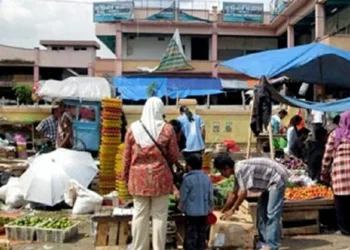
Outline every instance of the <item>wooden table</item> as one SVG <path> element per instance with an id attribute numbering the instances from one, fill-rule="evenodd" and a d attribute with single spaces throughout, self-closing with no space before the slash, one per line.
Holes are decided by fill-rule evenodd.
<path id="1" fill-rule="evenodd" d="M 283 235 L 294 235 L 317 234 L 320 232 L 319 217 L 319 212 L 322 210 L 329 210 L 334 209 L 334 200 L 328 199 L 315 199 L 311 200 L 290 201 L 288 200 L 284 202 L 282 217 L 282 223 L 292 225 L 283 228 Z M 257 202 L 249 202 L 249 207 L 255 226 L 257 221 Z M 311 223 L 307 225 L 297 226 L 293 225 L 293 223 L 302 222 L 307 221 Z"/>
<path id="2" fill-rule="evenodd" d="M 118 250 L 124 250 L 127 248 L 129 227 L 129 223 L 132 219 L 132 215 L 120 216 L 116 215 L 112 215 L 113 209 L 107 209 L 94 214 L 91 218 L 92 222 L 97 222 L 97 230 L 96 234 L 95 243 L 96 249 L 103 250 Z M 184 229 L 184 217 L 181 213 L 177 215 L 169 216 L 168 219 L 170 221 L 175 221 L 177 228 L 178 235 L 178 240 L 183 243 Z"/>

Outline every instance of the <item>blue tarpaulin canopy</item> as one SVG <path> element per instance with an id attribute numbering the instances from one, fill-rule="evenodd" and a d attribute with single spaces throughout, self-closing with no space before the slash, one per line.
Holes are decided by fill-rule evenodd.
<path id="1" fill-rule="evenodd" d="M 221 88 L 222 88 L 220 79 L 216 78 L 168 78 L 167 84 L 168 94 L 169 98 L 176 98 L 177 96 L 180 98 L 184 98 L 188 96 L 201 96 L 211 94 L 217 94 L 222 93 Z"/>
<path id="2" fill-rule="evenodd" d="M 214 78 L 175 78 L 153 77 L 114 77 L 114 84 L 123 99 L 134 100 L 144 100 L 148 98 L 147 90 L 151 84 L 155 84 L 155 95 L 159 97 L 168 96 L 171 98 L 184 98 L 188 96 L 193 96 L 210 95 L 222 93 L 221 88 L 222 88 L 220 79 Z"/>
<path id="3" fill-rule="evenodd" d="M 151 84 L 156 84 L 155 91 L 155 95 L 159 97 L 164 97 L 167 93 L 166 84 L 167 78 L 161 77 L 149 77 L 145 78 L 137 77 L 114 77 L 114 84 L 123 99 L 136 101 L 141 100 L 145 100 L 148 98 L 148 94 L 147 90 Z"/>
<path id="4" fill-rule="evenodd" d="M 271 93 L 272 99 L 273 99 L 278 102 L 280 102 L 286 104 L 290 106 L 306 109 L 316 110 L 326 112 L 342 112 L 350 110 L 350 97 L 348 98 L 343 99 L 335 101 L 323 103 L 317 102 L 305 101 L 301 100 L 291 97 L 281 95 L 272 85 L 267 85 L 268 88 Z"/>
<path id="5" fill-rule="evenodd" d="M 293 80 L 305 82 L 313 84 L 331 84 L 335 86 L 350 87 L 350 53 L 346 51 L 320 43 L 314 43 L 306 45 L 283 49 L 272 50 L 256 53 L 222 62 L 221 65 L 254 78 L 260 78 L 263 76 L 270 78 L 281 76 L 286 76 Z"/>

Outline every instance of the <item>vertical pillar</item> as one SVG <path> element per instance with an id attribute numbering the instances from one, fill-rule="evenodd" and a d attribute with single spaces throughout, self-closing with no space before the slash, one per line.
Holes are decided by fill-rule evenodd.
<path id="1" fill-rule="evenodd" d="M 88 76 L 94 76 L 94 64 L 93 63 L 89 63 L 88 66 Z"/>
<path id="2" fill-rule="evenodd" d="M 211 44 L 211 52 L 212 70 L 212 77 L 218 77 L 218 65 L 217 67 L 218 60 L 217 56 L 218 52 L 218 33 L 217 24 L 218 20 L 217 15 L 217 7 L 215 6 L 214 5 L 212 9 L 213 13 L 213 26 Z"/>
<path id="3" fill-rule="evenodd" d="M 315 9 L 315 39 L 318 40 L 324 36 L 325 36 L 325 7 L 323 2 L 317 1 L 316 0 Z M 323 85 L 314 85 L 313 92 L 314 90 L 314 101 L 318 101 L 319 98 L 318 97 L 323 91 Z"/>
<path id="4" fill-rule="evenodd" d="M 288 24 L 287 29 L 287 46 L 288 48 L 296 46 L 295 45 L 295 40 L 294 25 Z"/>
<path id="5" fill-rule="evenodd" d="M 40 56 L 40 51 L 38 47 L 34 48 L 34 63 L 33 74 L 33 78 L 34 88 L 37 88 L 39 84 L 40 76 L 39 68 L 40 62 L 39 64 Z"/>
<path id="6" fill-rule="evenodd" d="M 325 35 L 325 8 L 324 3 L 317 1 L 315 7 L 315 38 L 318 39 L 319 39 Z"/>
<path id="7" fill-rule="evenodd" d="M 119 23 L 117 28 L 116 31 L 116 47 L 115 51 L 116 55 L 116 74 L 117 76 L 121 76 L 123 71 L 122 68 L 122 37 L 121 24 Z"/>

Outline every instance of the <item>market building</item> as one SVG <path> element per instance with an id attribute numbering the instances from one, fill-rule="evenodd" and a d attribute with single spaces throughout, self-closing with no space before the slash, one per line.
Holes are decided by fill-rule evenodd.
<path id="1" fill-rule="evenodd" d="M 350 49 L 349 45 L 350 20 L 349 15 L 350 9 L 348 1 L 340 0 L 272 0 L 270 6 L 270 12 L 266 12 L 263 4 L 237 3 L 229 1 L 225 2 L 202 1 L 207 8 L 197 9 L 193 5 L 180 2 L 179 4 L 167 2 L 169 6 L 155 7 L 139 1 L 116 2 L 110 3 L 94 3 L 94 20 L 96 24 L 96 35 L 115 55 L 117 59 L 98 59 L 96 63 L 96 75 L 101 76 L 105 74 L 124 76 L 139 74 L 141 66 L 151 68 L 157 65 L 177 27 L 180 31 L 184 53 L 194 70 L 183 73 L 173 73 L 168 75 L 178 75 L 192 77 L 199 76 L 204 77 L 237 78 L 237 74 L 227 69 L 215 66 L 221 61 L 261 51 L 295 46 L 310 43 L 316 40 L 345 49 Z"/>
<path id="2" fill-rule="evenodd" d="M 94 41 L 74 41 L 52 40 L 41 40 L 40 43 L 45 49 L 38 48 L 28 49 L 9 46 L 4 45 L 0 45 L 0 85 L 3 95 L 7 96 L 6 93 L 11 96 L 11 88 L 16 84 L 27 84 L 31 85 L 40 80 L 54 79 L 61 80 L 68 76 L 77 74 L 84 75 L 93 75 L 96 58 L 96 52 L 100 47 L 98 43 Z"/>

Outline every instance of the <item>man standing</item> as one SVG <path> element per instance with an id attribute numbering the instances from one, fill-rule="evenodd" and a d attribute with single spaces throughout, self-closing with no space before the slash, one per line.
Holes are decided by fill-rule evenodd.
<path id="1" fill-rule="evenodd" d="M 36 126 L 36 130 L 44 135 L 46 140 L 48 141 L 48 143 L 54 146 L 57 138 L 57 131 L 59 115 L 59 111 L 58 107 L 54 107 L 51 111 L 51 116 L 48 117 L 41 121 L 37 127 Z"/>
<path id="2" fill-rule="evenodd" d="M 288 112 L 284 109 L 282 109 L 276 114 L 271 117 L 271 122 L 273 134 L 280 134 L 280 129 L 282 120 L 288 115 Z"/>
<path id="3" fill-rule="evenodd" d="M 315 133 L 317 129 L 323 128 L 325 121 L 325 113 L 321 111 L 314 110 L 313 109 L 311 113 L 312 117 L 312 139 L 315 140 L 316 140 L 316 136 Z"/>
<path id="4" fill-rule="evenodd" d="M 269 250 L 275 250 L 279 249 L 280 239 L 280 221 L 283 208 L 284 196 L 286 184 L 290 175 L 283 165 L 273 160 L 266 158 L 254 158 L 238 162 L 236 166 L 233 160 L 226 154 L 221 154 L 214 159 L 214 167 L 219 170 L 222 176 L 227 177 L 234 175 L 235 179 L 235 187 L 233 191 L 230 195 L 222 211 L 224 213 L 224 218 L 229 218 L 236 211 L 247 196 L 248 191 L 258 191 L 262 192 L 258 202 L 257 219 L 257 223 L 260 239 L 260 249 Z"/>

